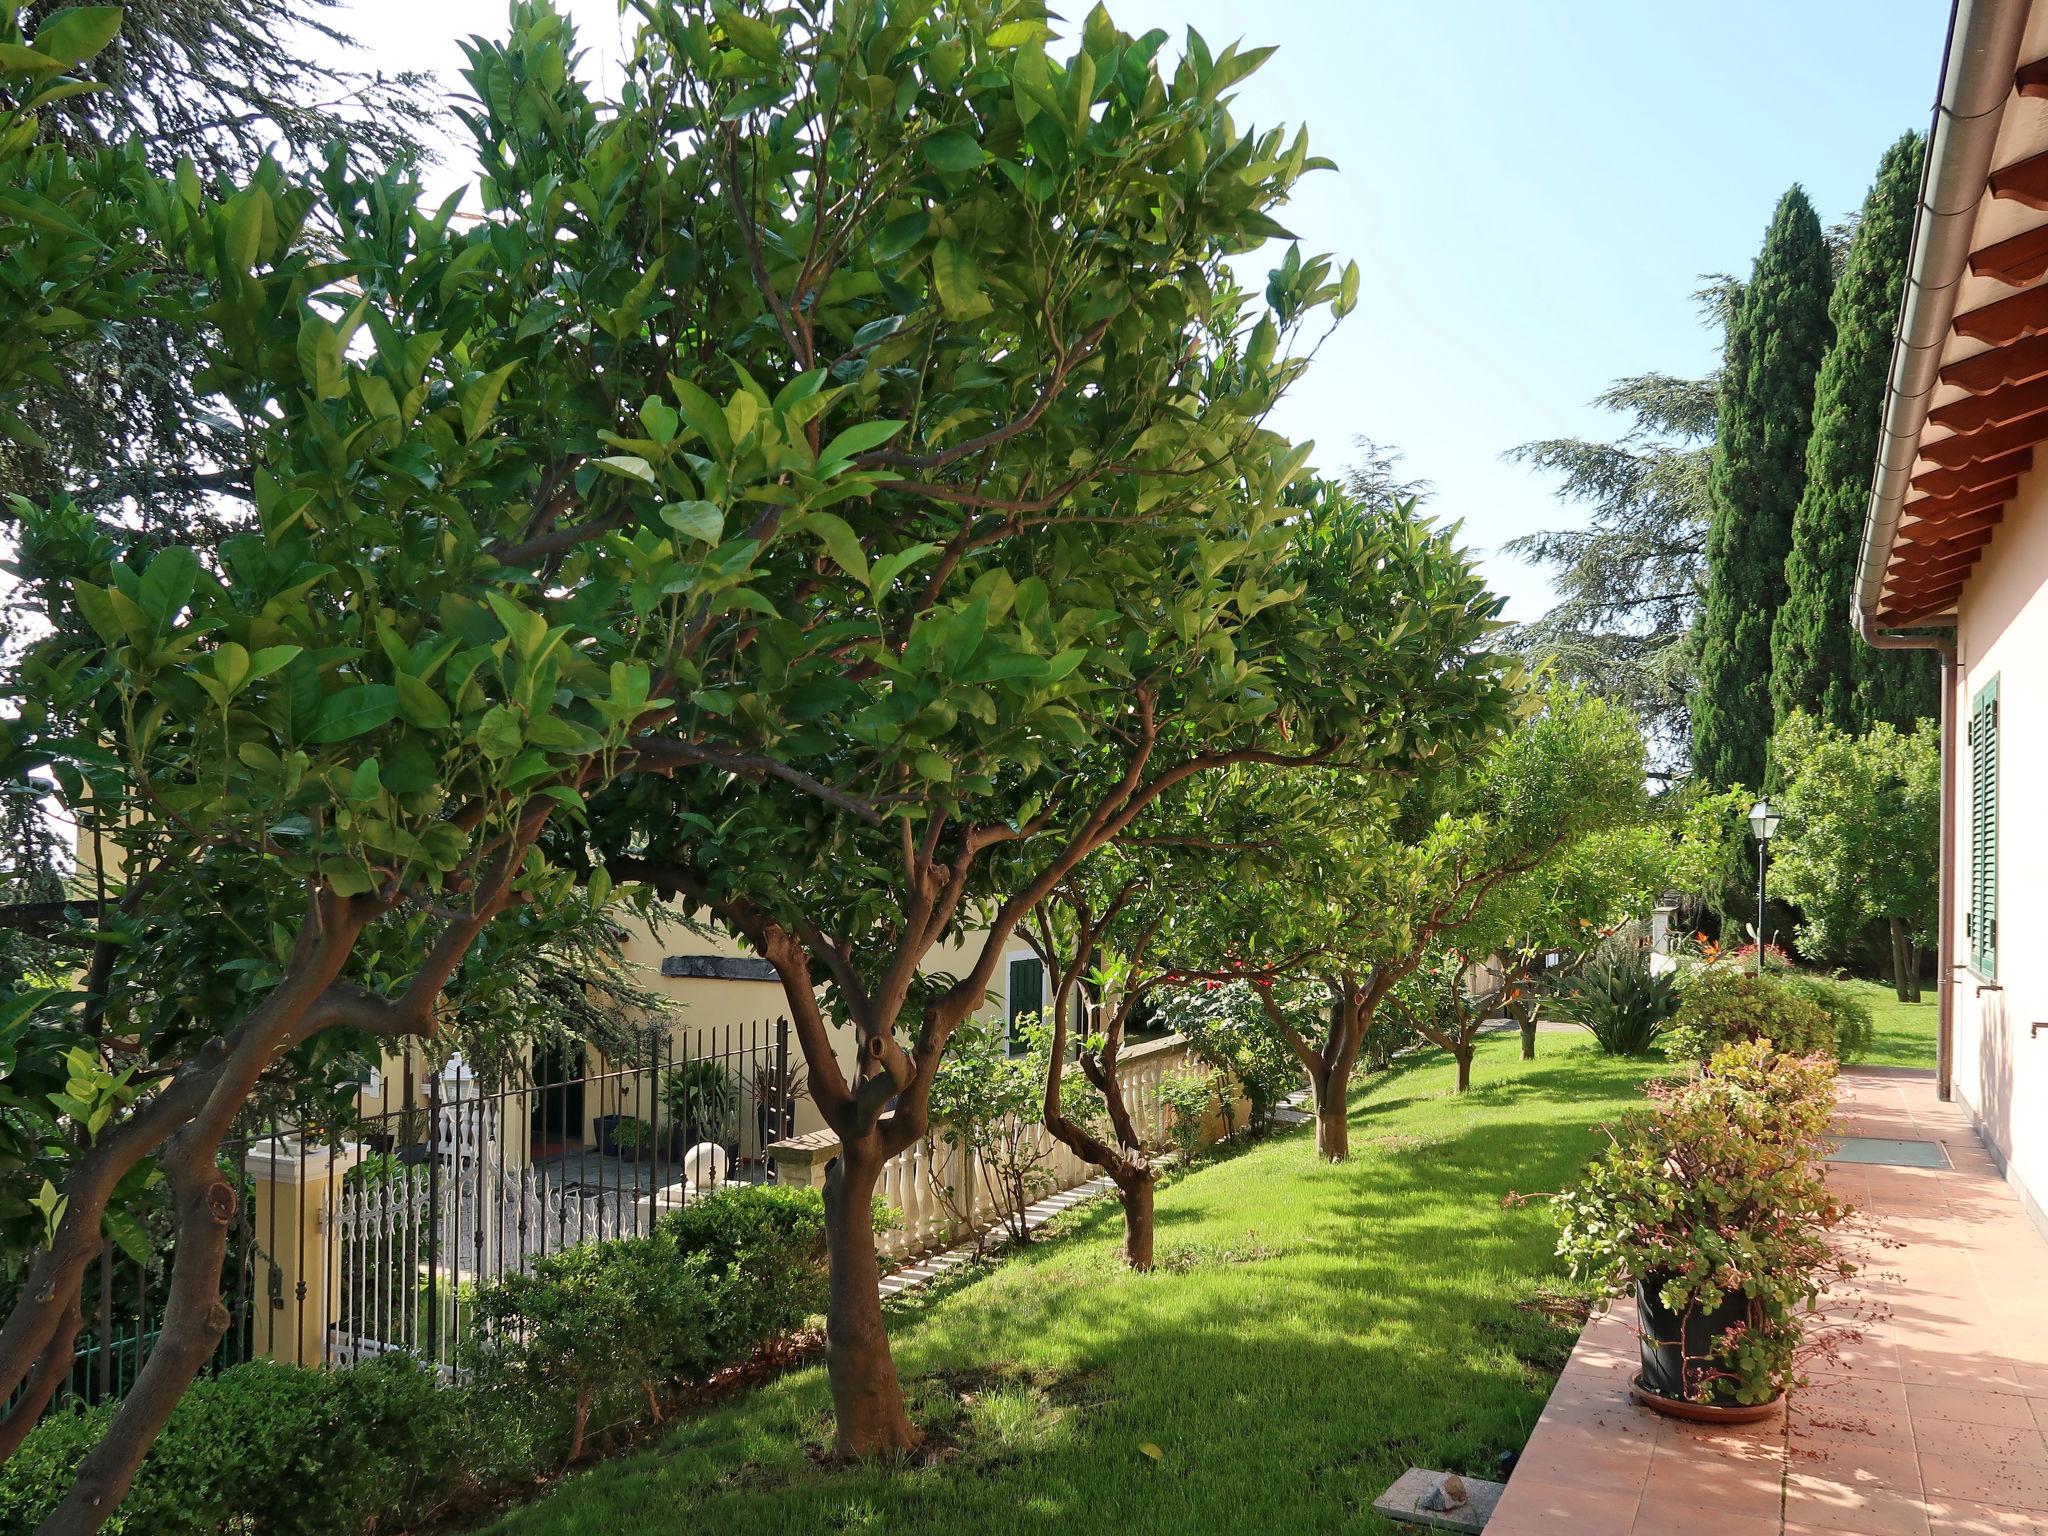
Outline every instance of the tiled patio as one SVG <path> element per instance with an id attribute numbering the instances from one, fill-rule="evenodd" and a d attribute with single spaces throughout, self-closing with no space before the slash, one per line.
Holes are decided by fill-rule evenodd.
<path id="1" fill-rule="evenodd" d="M 1692 1536 L 2004 1536 L 2048 1532 L 2048 1249 L 1996 1172 L 1960 1107 L 1937 1102 L 1931 1075 L 1848 1071 L 1842 1075 L 1841 1130 L 1848 1135 L 1938 1140 L 1947 1147 L 1951 1169 L 1830 1164 L 1830 1176 L 1896 1246 L 1876 1252 L 1855 1297 L 1881 1314 L 1836 1365 L 1820 1364 L 1781 1418 L 1747 1429 L 1712 1429 L 1665 1420 L 1630 1402 L 1626 1385 L 1638 1366 L 1632 1304 L 1619 1305 L 1587 1326 L 1487 1529 L 1490 1536 Z"/>

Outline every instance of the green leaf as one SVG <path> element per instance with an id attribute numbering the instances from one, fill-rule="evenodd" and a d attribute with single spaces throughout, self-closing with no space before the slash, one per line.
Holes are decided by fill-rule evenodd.
<path id="1" fill-rule="evenodd" d="M 463 386 L 460 398 L 460 413 L 466 440 L 474 441 L 493 420 L 503 387 L 519 363 L 516 359 Z"/>
<path id="2" fill-rule="evenodd" d="M 941 173 L 957 173 L 973 169 L 985 163 L 987 157 L 982 147 L 971 135 L 957 128 L 947 128 L 926 137 L 920 147 L 926 162 Z"/>
<path id="3" fill-rule="evenodd" d="M 322 698 L 308 740 L 317 743 L 332 743 L 350 739 L 384 725 L 397 715 L 396 689 L 388 685 L 364 683 Z"/>
<path id="4" fill-rule="evenodd" d="M 614 475 L 652 485 L 658 483 L 655 472 L 645 459 L 635 456 L 616 455 L 600 457 L 595 461 L 598 467 Z"/>
<path id="5" fill-rule="evenodd" d="M 65 65 L 79 64 L 97 55 L 120 33 L 123 9 L 117 6 L 93 5 L 68 7 L 49 16 L 38 28 L 31 42 L 35 51 L 53 58 Z"/>
<path id="6" fill-rule="evenodd" d="M 982 290 L 981 274 L 973 261 L 954 239 L 947 237 L 938 240 L 933 253 L 933 277 L 942 307 L 948 316 L 957 319 L 973 318 L 989 312 L 994 306 Z"/>
<path id="7" fill-rule="evenodd" d="M 328 321 L 308 306 L 301 323 L 297 341 L 297 358 L 304 380 L 316 399 L 323 400 L 338 398 L 345 392 L 345 337 L 341 329 Z"/>
<path id="8" fill-rule="evenodd" d="M 199 571 L 198 560 L 192 551 L 182 546 L 170 546 L 159 552 L 150 562 L 138 585 L 138 600 L 158 636 L 166 634 L 192 595 Z"/>
<path id="9" fill-rule="evenodd" d="M 936 782 L 951 783 L 954 776 L 953 765 L 948 759 L 934 752 L 927 751 L 916 754 L 913 765 L 922 778 Z"/>
<path id="10" fill-rule="evenodd" d="M 724 516 L 719 507 L 709 501 L 697 500 L 666 505 L 661 510 L 662 521 L 684 536 L 706 544 L 716 544 L 723 534 Z"/>
<path id="11" fill-rule="evenodd" d="M 448 704 L 431 686 L 421 679 L 408 673 L 398 673 L 394 685 L 398 711 L 409 724 L 424 730 L 436 731 L 446 729 L 451 722 L 452 716 Z"/>
<path id="12" fill-rule="evenodd" d="M 835 436 L 820 453 L 818 462 L 821 473 L 830 465 L 834 469 L 864 452 L 881 445 L 899 434 L 906 424 L 900 421 L 868 421 L 855 424 Z"/>
<path id="13" fill-rule="evenodd" d="M 833 514 L 818 511 L 807 518 L 807 527 L 818 536 L 835 562 L 847 573 L 866 585 L 868 578 L 868 563 L 858 537 L 845 521 Z"/>
<path id="14" fill-rule="evenodd" d="M 495 759 L 509 758 L 517 754 L 525 742 L 518 715 L 510 708 L 499 704 L 487 712 L 477 730 L 476 741 L 479 749 L 488 757 Z"/>

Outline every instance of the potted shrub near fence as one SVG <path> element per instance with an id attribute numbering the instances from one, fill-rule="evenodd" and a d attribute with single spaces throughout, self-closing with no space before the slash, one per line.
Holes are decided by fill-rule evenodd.
<path id="1" fill-rule="evenodd" d="M 681 1157 L 691 1147 L 704 1142 L 716 1143 L 736 1158 L 739 1148 L 737 1081 L 720 1060 L 704 1056 L 682 1062 L 665 1073 L 661 1091 L 672 1156 Z"/>
<path id="2" fill-rule="evenodd" d="M 1694 1078 L 1650 1084 L 1651 1104 L 1611 1129 L 1611 1143 L 1576 1187 L 1554 1198 L 1563 1229 L 1559 1249 L 1577 1278 L 1594 1280 L 1614 1293 L 1633 1286 L 1639 1306 L 1641 1373 L 1633 1385 L 1640 1401 L 1679 1416 L 1736 1422 L 1767 1416 L 1797 1379 L 1798 1362 L 1842 1339 L 1845 1330 L 1821 1326 L 1814 1307 L 1832 1282 L 1855 1272 L 1830 1241 L 1852 1212 L 1830 1192 L 1822 1175 L 1836 1064 L 1825 1054 L 1781 1055 L 1761 1041 L 1723 1047 Z"/>

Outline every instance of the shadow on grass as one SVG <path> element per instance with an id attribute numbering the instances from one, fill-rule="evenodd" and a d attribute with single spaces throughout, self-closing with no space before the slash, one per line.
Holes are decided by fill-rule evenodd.
<path id="1" fill-rule="evenodd" d="M 1597 1146 L 1590 1127 L 1624 1107 L 1643 1068 L 1562 1051 L 1528 1064 L 1483 1046 L 1481 1063 L 1501 1079 L 1455 1097 L 1442 1063 L 1406 1062 L 1360 1086 L 1353 1099 L 1353 1160 L 1323 1165 L 1298 1131 L 1239 1149 L 1161 1189 L 1161 1272 L 1134 1276 L 1114 1259 L 1122 1215 L 1113 1199 L 1067 1217 L 1058 1236 L 894 1315 L 898 1360 L 918 1418 L 951 1453 L 934 1467 L 841 1467 L 820 1456 L 831 1429 L 822 1371 L 802 1371 L 733 1406 L 681 1426 L 658 1448 L 591 1472 L 502 1524 L 503 1536 L 631 1535 L 698 1528 L 732 1534 L 795 1531 L 1188 1533 L 1232 1529 L 1390 1531 L 1368 1505 L 1408 1464 L 1492 1475 L 1500 1453 L 1523 1444 L 1576 1329 L 1556 1309 L 1532 1304 L 1555 1284 L 1554 1232 L 1544 1210 L 1500 1208 L 1505 1190 L 1557 1188 Z"/>

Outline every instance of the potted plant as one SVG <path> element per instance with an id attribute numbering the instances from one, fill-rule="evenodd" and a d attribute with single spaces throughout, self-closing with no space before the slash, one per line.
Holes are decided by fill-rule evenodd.
<path id="1" fill-rule="evenodd" d="M 618 1156 L 630 1161 L 638 1162 L 654 1144 L 655 1127 L 646 1120 L 634 1116 L 622 1115 L 601 1117 L 596 1125 L 600 1154 Z"/>
<path id="2" fill-rule="evenodd" d="M 1834 1094 L 1834 1061 L 1825 1055 L 1788 1056 L 1757 1040 L 1723 1047 L 1696 1077 L 1650 1084 L 1650 1105 L 1610 1129 L 1611 1142 L 1576 1187 L 1553 1198 L 1563 1228 L 1558 1250 L 1578 1279 L 1595 1281 L 1611 1293 L 1633 1286 L 1639 1306 L 1641 1373 L 1633 1385 L 1638 1400 L 1675 1416 L 1737 1422 L 1766 1417 L 1798 1379 L 1798 1362 L 1843 1340 L 1845 1330 L 1815 1327 L 1815 1305 L 1833 1281 L 1855 1273 L 1829 1241 L 1852 1213 L 1828 1188 L 1822 1174 Z"/>
<path id="3" fill-rule="evenodd" d="M 673 1153 L 680 1158 L 690 1147 L 703 1142 L 714 1142 L 737 1154 L 736 1083 L 720 1060 L 704 1057 L 686 1060 L 665 1073 L 661 1091 Z"/>

